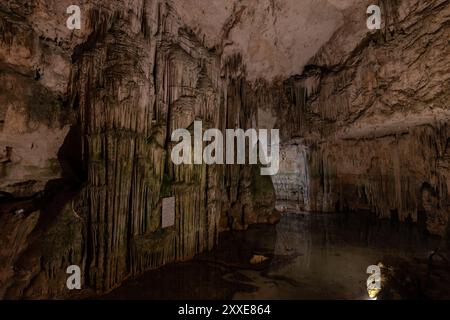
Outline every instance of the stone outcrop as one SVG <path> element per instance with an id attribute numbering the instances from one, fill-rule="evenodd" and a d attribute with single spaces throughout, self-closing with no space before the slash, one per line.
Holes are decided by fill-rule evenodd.
<path id="1" fill-rule="evenodd" d="M 68 1 L 33 1 L 30 6 L 23 7 L 13 1 L 1 5 L 1 80 L 9 85 L 0 92 L 2 121 L 0 140 L 5 147 L 2 165 L 1 245 L 0 296 L 8 298 L 64 297 L 74 295 L 66 287 L 66 268 L 72 264 L 80 266 L 83 277 L 81 295 L 107 292 L 129 277 L 170 262 L 189 259 L 198 253 L 212 248 L 217 243 L 219 231 L 229 229 L 243 230 L 251 223 L 274 223 L 278 216 L 273 214 L 275 198 L 270 177 L 257 177 L 252 166 L 173 165 L 170 159 L 172 130 L 191 127 L 194 120 L 203 120 L 203 128 L 248 128 L 256 124 L 257 105 L 248 103 L 243 94 L 246 85 L 244 67 L 237 57 L 221 62 L 221 56 L 205 46 L 183 22 L 169 1 L 137 0 L 133 1 L 103 1 L 84 5 L 82 31 L 70 33 L 65 28 L 65 6 Z M 166 229 L 161 226 L 161 199 L 172 196 L 176 198 L 175 225 Z"/>
<path id="2" fill-rule="evenodd" d="M 370 210 L 383 217 L 426 223 L 429 231 L 436 234 L 445 235 L 448 222 L 449 210 L 448 165 L 450 68 L 448 39 L 450 31 L 449 25 L 450 1 L 382 1 L 383 30 L 365 34 L 357 41 L 353 40 L 358 33 L 357 24 L 349 24 L 338 30 L 332 38 L 312 59 L 302 75 L 293 77 L 279 85 L 283 103 L 273 107 L 284 115 L 278 117 L 277 127 L 284 128 L 284 141 L 302 137 L 301 152 L 296 151 L 298 170 L 306 173 L 306 183 L 286 182 L 279 192 L 293 187 L 301 195 L 299 201 L 303 209 L 311 211 Z M 342 45 L 353 42 L 355 46 L 350 50 Z"/>

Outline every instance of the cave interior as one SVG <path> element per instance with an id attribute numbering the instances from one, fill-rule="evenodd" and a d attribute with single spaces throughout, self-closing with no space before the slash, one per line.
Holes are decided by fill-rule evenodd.
<path id="1" fill-rule="evenodd" d="M 351 299 L 450 299 L 450 0 L 121 0 L 36 0 L 28 1 L 10 0 L 0 2 L 0 299 Z M 202 123 L 201 133 L 242 129 L 269 132 L 278 134 L 279 142 L 270 147 L 272 162 L 278 154 L 276 174 L 262 175 L 267 163 L 234 162 L 209 164 L 194 156 L 195 148 L 183 152 L 193 163 L 174 163 L 173 156 L 178 147 L 172 135 L 176 129 L 195 137 L 196 123 Z M 368 267 L 379 268 L 381 288 L 368 288 Z M 75 287 L 69 287 L 70 266 L 81 275 Z M 215 149 L 213 156 L 226 158 L 228 142 Z M 200 138 L 191 144 L 206 149 L 208 142 Z"/>

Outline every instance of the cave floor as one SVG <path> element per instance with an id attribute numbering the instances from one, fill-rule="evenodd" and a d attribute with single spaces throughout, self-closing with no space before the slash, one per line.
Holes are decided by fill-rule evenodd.
<path id="1" fill-rule="evenodd" d="M 380 220 L 365 214 L 314 214 L 298 213 L 284 215 L 278 225 L 256 225 L 243 232 L 222 232 L 218 247 L 210 252 L 199 255 L 192 261 L 167 265 L 157 270 L 150 271 L 135 279 L 128 280 L 120 287 L 101 298 L 110 299 L 186 299 L 190 300 L 229 299 L 368 299 L 366 283 L 368 277 L 366 273 L 367 267 L 381 262 L 386 265 L 393 266 L 396 271 L 392 283 L 392 299 L 449 298 L 450 272 L 441 270 L 436 266 L 430 276 L 428 260 L 429 254 L 439 246 L 440 240 L 430 236 L 413 224 L 400 224 L 385 220 Z M 269 259 L 258 264 L 250 264 L 253 255 L 261 255 Z"/>

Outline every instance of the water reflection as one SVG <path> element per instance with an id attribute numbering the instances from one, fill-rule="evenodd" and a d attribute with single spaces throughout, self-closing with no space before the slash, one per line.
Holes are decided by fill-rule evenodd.
<path id="1" fill-rule="evenodd" d="M 137 279 L 128 281 L 121 287 L 109 294 L 106 298 L 135 299 L 348 299 L 369 299 L 366 284 L 368 276 L 366 272 L 368 266 L 382 262 L 387 266 L 394 266 L 384 270 L 389 276 L 383 285 L 390 287 L 383 296 L 390 299 L 401 298 L 424 298 L 426 289 L 436 295 L 448 294 L 446 287 L 431 290 L 423 284 L 422 278 L 427 272 L 427 263 L 430 252 L 438 248 L 440 240 L 430 236 L 413 224 L 400 224 L 378 219 L 370 215 L 362 214 L 290 214 L 284 216 L 277 226 L 260 225 L 251 227 L 247 232 L 230 232 L 221 234 L 220 245 L 211 252 L 200 255 L 190 262 L 174 264 L 145 274 Z M 269 258 L 259 264 L 252 264 L 251 260 L 255 255 Z"/>

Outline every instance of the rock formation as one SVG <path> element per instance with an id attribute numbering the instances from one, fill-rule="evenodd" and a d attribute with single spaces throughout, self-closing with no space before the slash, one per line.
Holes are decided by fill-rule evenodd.
<path id="1" fill-rule="evenodd" d="M 170 137 L 173 129 L 190 127 L 197 118 L 210 128 L 250 128 L 256 121 L 256 104 L 247 105 L 240 95 L 246 85 L 240 65 L 232 58 L 222 64 L 220 55 L 205 46 L 181 20 L 169 1 L 113 1 L 85 4 L 83 26 L 79 34 L 66 31 L 60 12 L 68 2 L 38 1 L 23 7 L 13 1 L 1 6 L 2 82 L 8 85 L 1 88 L 2 124 L 1 141 L 6 153 L 2 157 L 2 188 L 0 296 L 8 298 L 64 297 L 71 294 L 66 287 L 66 267 L 73 264 L 81 267 L 86 294 L 105 292 L 117 286 L 126 278 L 169 262 L 189 259 L 198 253 L 212 248 L 217 242 L 219 231 L 231 228 L 241 230 L 253 223 L 274 222 L 273 210 L 275 198 L 270 177 L 254 177 L 252 166 L 173 165 L 170 159 L 172 144 Z M 162 229 L 161 224 L 161 200 L 171 196 L 176 197 L 175 226 Z"/>
<path id="2" fill-rule="evenodd" d="M 448 115 L 450 83 L 449 45 L 449 1 L 384 1 L 382 7 L 385 23 L 382 31 L 365 33 L 352 50 L 343 50 L 345 44 L 352 43 L 354 37 L 359 34 L 357 24 L 344 25 L 312 59 L 302 75 L 292 77 L 282 83 L 278 91 L 285 98 L 279 110 L 285 116 L 279 116 L 277 126 L 284 128 L 285 141 L 295 138 L 292 143 L 298 145 L 301 151 L 295 165 L 306 175 L 306 183 L 292 182 L 299 184 L 300 202 L 305 210 L 316 211 L 355 210 L 370 210 L 383 217 L 426 223 L 429 231 L 443 236 L 446 232 L 449 211 L 448 203 Z"/>
<path id="3" fill-rule="evenodd" d="M 216 245 L 220 230 L 243 230 L 253 223 L 275 223 L 279 216 L 274 210 L 275 196 L 294 205 L 296 210 L 317 211 L 369 210 L 381 216 L 424 223 L 432 233 L 444 235 L 449 222 L 449 127 L 450 58 L 449 39 L 450 0 L 381 0 L 383 30 L 371 31 L 366 28 L 366 9 L 369 1 L 236 0 L 173 0 L 77 1 L 82 10 L 81 30 L 68 30 L 66 8 L 73 3 L 66 0 L 34 0 L 26 3 L 10 0 L 0 6 L 0 298 L 49 298 L 101 294 L 116 287 L 127 278 L 170 262 L 185 260 Z M 213 128 L 280 128 L 283 141 L 281 171 L 274 179 L 259 175 L 258 167 L 247 165 L 173 165 L 170 159 L 172 130 L 180 128 L 192 129 L 193 121 L 202 119 L 204 129 Z M 74 293 L 66 289 L 66 268 L 71 264 L 81 266 L 84 290 Z M 161 228 L 162 198 L 176 197 L 175 226 Z"/>

